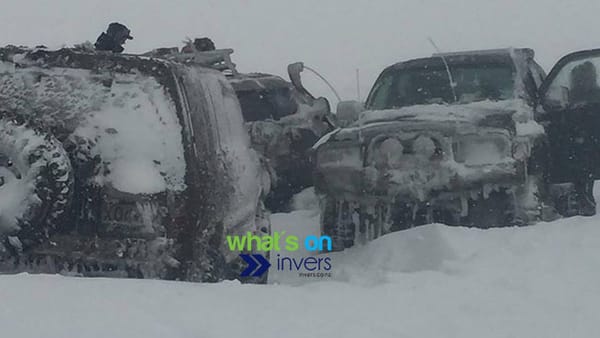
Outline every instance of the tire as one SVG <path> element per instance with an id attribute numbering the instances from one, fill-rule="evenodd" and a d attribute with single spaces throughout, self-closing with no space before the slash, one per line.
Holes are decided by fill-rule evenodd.
<path id="1" fill-rule="evenodd" d="M 393 224 L 390 219 L 389 206 L 381 203 L 368 207 L 352 201 L 340 200 L 328 196 L 321 199 L 321 208 L 322 212 L 321 216 L 322 234 L 330 237 L 332 241 L 332 247 L 333 251 L 340 251 L 360 243 L 366 243 L 390 232 L 402 230 L 409 227 L 402 228 L 397 224 Z"/>
<path id="2" fill-rule="evenodd" d="M 9 250 L 19 252 L 42 242 L 61 227 L 65 218 L 68 214 L 73 187 L 73 175 L 69 158 L 61 143 L 52 136 L 30 127 L 26 123 L 0 116 L 0 178 L 0 234 L 0 238 Z"/>
<path id="3" fill-rule="evenodd" d="M 341 251 L 354 245 L 355 239 L 355 233 L 358 226 L 356 219 L 352 214 L 360 212 L 355 207 L 352 202 L 344 201 L 339 201 L 330 197 L 326 197 L 321 201 L 322 205 L 321 207 L 322 213 L 321 217 L 322 231 L 323 235 L 329 236 L 332 241 L 332 247 L 333 251 Z"/>
<path id="4" fill-rule="evenodd" d="M 480 228 L 484 229 L 498 227 L 513 226 L 515 218 L 514 215 L 514 199 L 512 195 L 505 190 L 491 192 L 487 197 L 480 194 L 479 198 L 469 200 L 469 211 L 464 224 L 470 227 Z"/>

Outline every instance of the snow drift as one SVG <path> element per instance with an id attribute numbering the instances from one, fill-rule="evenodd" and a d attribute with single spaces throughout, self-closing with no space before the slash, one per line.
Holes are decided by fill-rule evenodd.
<path id="1" fill-rule="evenodd" d="M 479 230 L 430 225 L 387 235 L 363 247 L 358 247 L 333 256 L 334 280 L 311 283 L 296 287 L 285 285 L 241 285 L 235 281 L 216 284 L 194 284 L 153 281 L 67 278 L 63 277 L 21 275 L 0 277 L 0 327 L 6 336 L 24 338 L 30 337 L 63 338 L 77 332 L 78 337 L 233 337 L 305 337 L 309 336 L 354 337 L 583 337 L 594 337 L 596 330 L 597 305 L 600 300 L 600 259 L 597 254 L 600 238 L 599 217 L 587 218 L 578 217 L 525 228 Z M 288 216 L 277 216 L 279 222 L 310 220 L 305 212 L 297 211 Z"/>
<path id="2" fill-rule="evenodd" d="M 78 337 L 203 337 L 210 338 L 239 336 L 267 338 L 321 336 L 344 337 L 508 337 L 594 337 L 596 330 L 597 305 L 600 300 L 600 258 L 597 253 L 600 240 L 599 216 L 589 218 L 575 217 L 529 227 L 479 230 L 433 224 L 387 235 L 368 244 L 332 255 L 334 276 L 331 280 L 287 279 L 298 286 L 282 284 L 268 285 L 240 285 L 237 281 L 215 284 L 200 284 L 137 280 L 85 279 L 39 275 L 0 276 L 0 327 L 6 336 L 22 338 L 34 337 L 61 338 L 77 333 Z M 298 235 L 318 231 L 318 215 L 312 210 L 298 210 L 288 214 L 278 214 L 273 217 L 274 230 L 300 229 Z"/>

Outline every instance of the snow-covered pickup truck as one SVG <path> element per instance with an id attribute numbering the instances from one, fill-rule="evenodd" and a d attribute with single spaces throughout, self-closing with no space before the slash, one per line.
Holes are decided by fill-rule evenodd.
<path id="1" fill-rule="evenodd" d="M 222 248 L 225 233 L 268 230 L 268 225 L 261 222 L 261 195 L 266 175 L 261 169 L 256 152 L 252 150 L 235 92 L 224 76 L 216 70 L 170 60 L 63 49 L 55 51 L 6 47 L 0 49 L 0 272 L 30 272 L 71 273 L 89 276 L 117 276 L 190 280 L 216 280 L 226 275 L 226 255 Z"/>
<path id="2" fill-rule="evenodd" d="M 534 120 L 539 88 L 545 76 L 544 71 L 534 60 L 534 52 L 528 48 L 441 54 L 396 64 L 384 70 L 375 83 L 364 105 L 356 102 L 343 102 L 338 106 L 337 119 L 350 125 L 327 134 L 315 146 L 315 187 L 322 196 L 322 230 L 332 237 L 337 250 L 364 239 L 368 240 L 385 233 L 431 222 L 440 222 L 484 227 L 528 223 L 540 217 L 543 207 L 539 197 L 546 173 L 544 128 Z"/>

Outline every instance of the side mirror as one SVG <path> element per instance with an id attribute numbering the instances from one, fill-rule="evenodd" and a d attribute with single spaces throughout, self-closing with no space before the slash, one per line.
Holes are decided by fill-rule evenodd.
<path id="1" fill-rule="evenodd" d="M 296 63 L 289 64 L 287 69 L 290 80 L 292 84 L 298 91 L 312 99 L 315 99 L 313 95 L 304 87 L 302 82 L 300 73 L 305 69 L 303 62 L 294 62 Z"/>
<path id="2" fill-rule="evenodd" d="M 336 116 L 338 123 L 339 127 L 345 127 L 349 125 L 358 120 L 360 113 L 365 110 L 364 104 L 362 102 L 354 101 L 340 101 L 337 106 L 336 112 Z"/>

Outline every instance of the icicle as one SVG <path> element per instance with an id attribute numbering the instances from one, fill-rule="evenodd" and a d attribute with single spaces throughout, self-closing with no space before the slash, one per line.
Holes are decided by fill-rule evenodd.
<path id="1" fill-rule="evenodd" d="M 465 217 L 468 216 L 469 210 L 468 202 L 468 198 L 466 196 L 462 195 L 461 195 L 460 199 L 461 205 L 461 214 L 460 212 L 461 217 Z"/>

